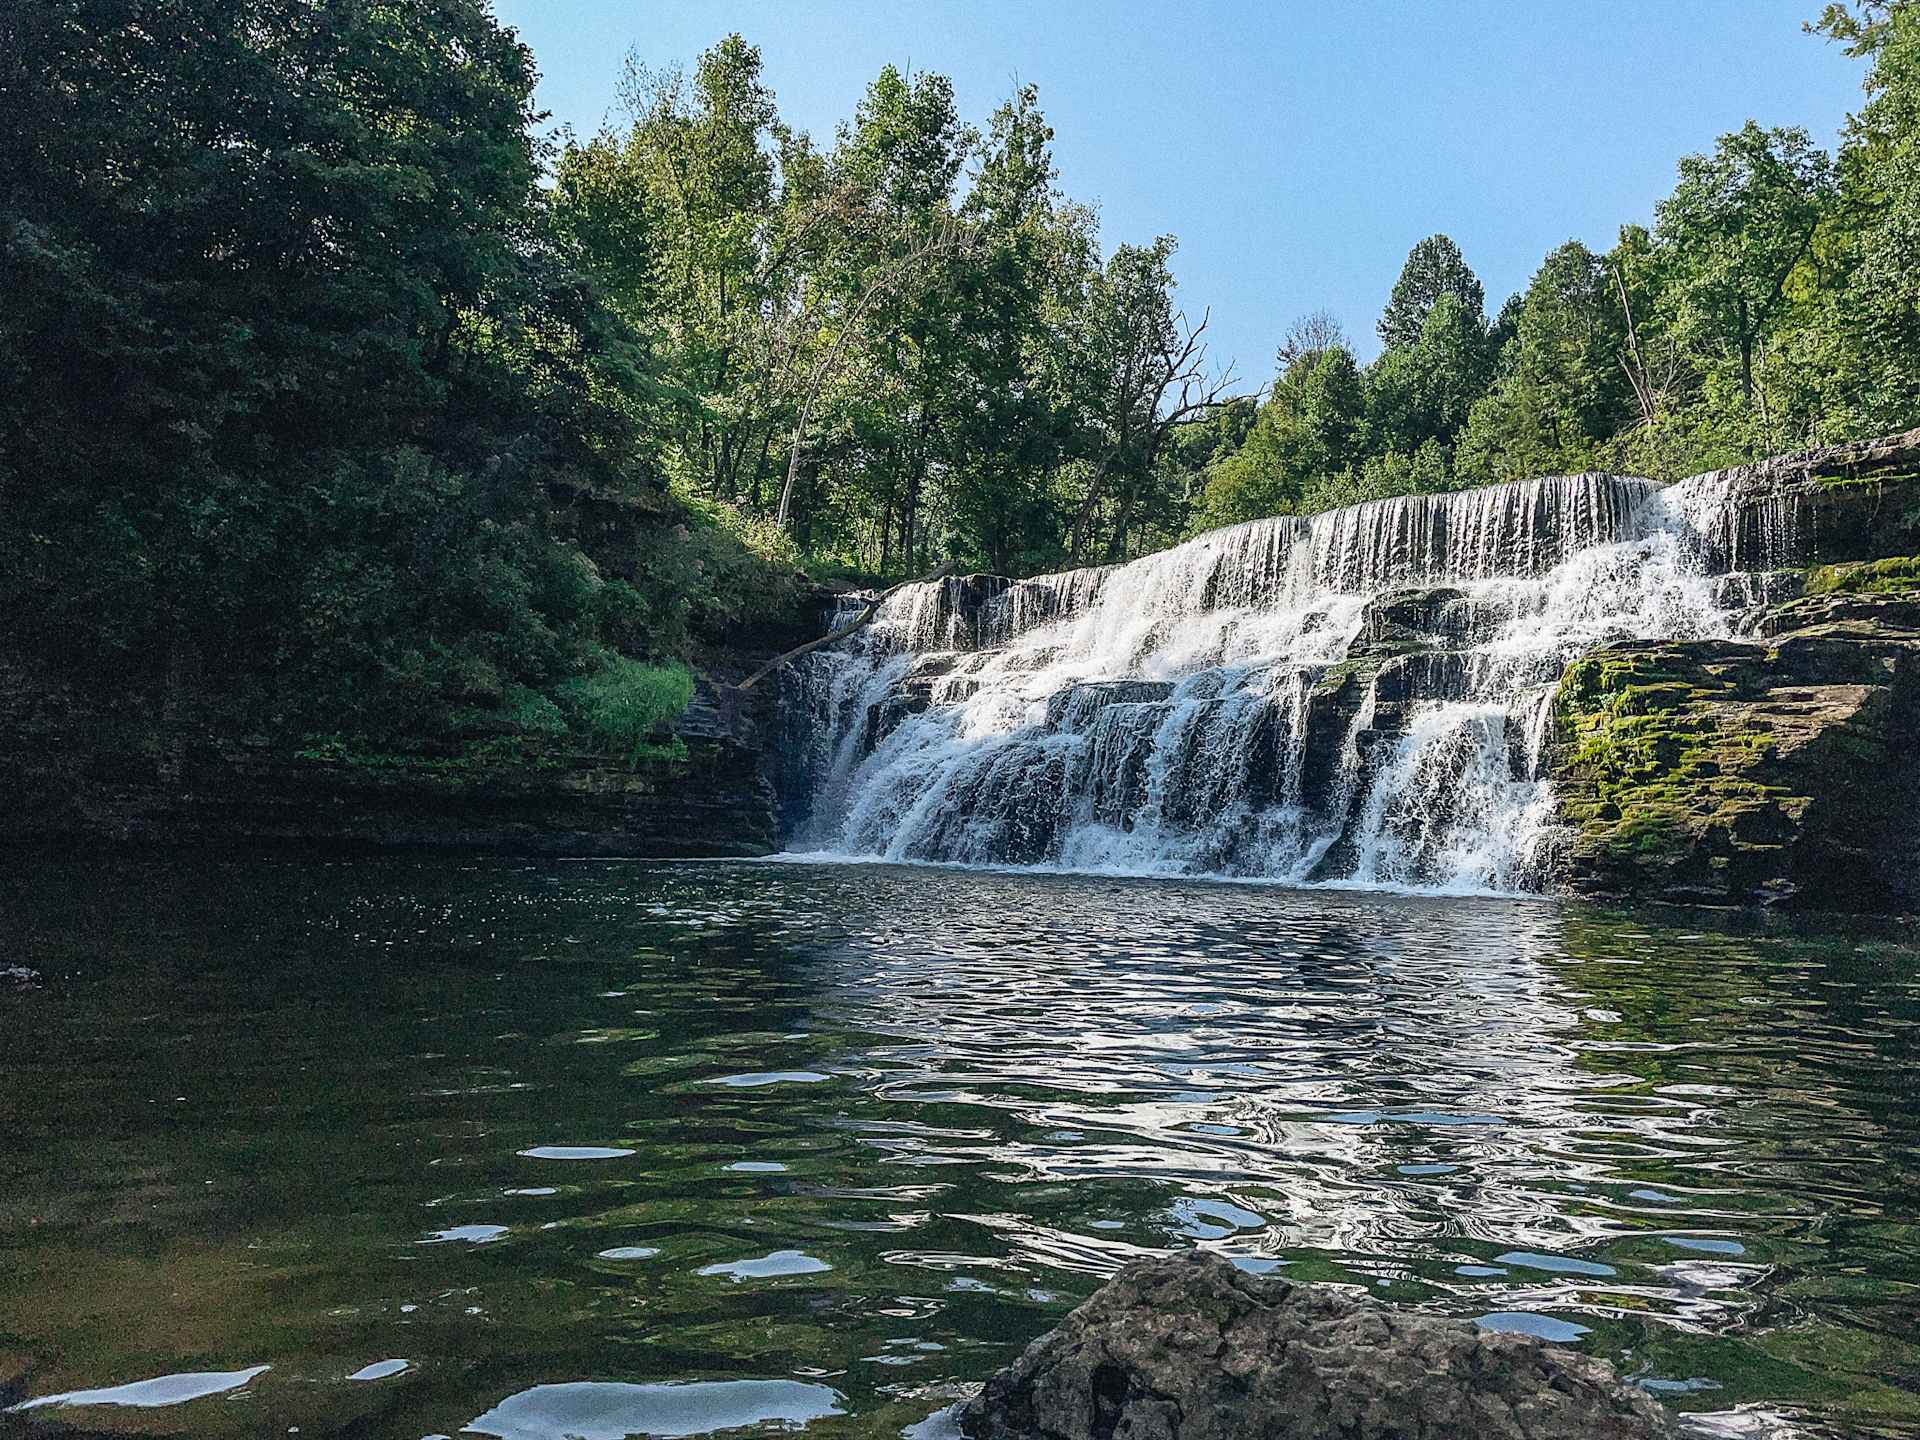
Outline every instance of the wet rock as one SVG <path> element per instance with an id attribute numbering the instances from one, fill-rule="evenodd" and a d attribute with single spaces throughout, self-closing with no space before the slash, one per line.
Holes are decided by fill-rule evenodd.
<path id="1" fill-rule="evenodd" d="M 1549 768 L 1571 837 L 1564 853 L 1568 879 L 1586 893 L 1664 900 L 1854 911 L 1920 911 L 1920 699 L 1920 595 L 1810 595 L 1767 612 L 1758 628 L 1766 643 L 1731 641 L 1625 643 L 1601 648 L 1569 667 L 1556 697 Z"/>
<path id="2" fill-rule="evenodd" d="M 1920 552 L 1920 433 L 1919 429 L 1897 435 L 1812 450 L 1710 473 L 1687 483 L 1721 495 L 1726 523 L 1710 543 L 1716 568 L 1761 571 L 1813 564 L 1868 561 Z"/>
<path id="3" fill-rule="evenodd" d="M 1484 1333 L 1469 1322 L 1408 1314 L 1341 1291 L 1245 1274 L 1205 1252 L 1132 1265 L 998 1375 L 959 1413 L 959 1429 L 973 1440 L 1386 1440 L 1639 1440 L 1673 1434 L 1667 1415 L 1648 1396 L 1624 1385 L 1603 1362 L 1523 1336 Z"/>
<path id="4" fill-rule="evenodd" d="M 764 855 L 780 848 L 775 793 L 776 685 L 745 691 L 700 677 L 689 709 L 676 725 L 680 747 L 632 760 L 576 749 L 483 759 L 444 743 L 378 754 L 228 733 L 197 699 L 183 704 L 177 717 L 155 713 L 134 690 L 118 696 L 81 691 L 47 673 L 0 660 L 0 796 L 0 846 L 126 844 L 139 846 L 306 847 L 357 852 L 415 850 L 565 856 L 716 857 Z M 732 673 L 758 666 L 736 659 Z"/>
<path id="5" fill-rule="evenodd" d="M 1131 679 L 1078 683 L 1048 697 L 1046 722 L 1048 729 L 1085 730 L 1092 724 L 1099 711 L 1116 704 L 1155 704 L 1165 701 L 1174 689 L 1170 682 Z"/>
<path id="6" fill-rule="evenodd" d="M 1375 652 L 1390 654 L 1423 647 L 1441 641 L 1462 642 L 1480 627 L 1465 592 L 1451 587 L 1429 587 L 1389 592 L 1369 602 L 1363 611 L 1360 629 L 1354 644 L 1354 653 Z"/>

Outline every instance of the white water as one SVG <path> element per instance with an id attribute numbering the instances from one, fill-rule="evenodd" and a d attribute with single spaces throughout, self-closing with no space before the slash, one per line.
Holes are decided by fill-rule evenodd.
<path id="1" fill-rule="evenodd" d="M 1609 640 L 1731 636 L 1756 590 L 1749 577 L 1721 575 L 1737 527 L 1711 477 L 1663 490 L 1649 482 L 1590 474 L 1376 502 L 1302 519 L 1287 517 L 1220 530 L 1132 564 L 1015 581 L 952 580 L 905 588 L 846 647 L 809 656 L 788 678 L 789 765 L 799 778 L 799 847 L 843 856 L 1167 874 L 1208 874 L 1451 891 L 1516 891 L 1541 883 L 1555 835 L 1552 787 L 1543 776 L 1552 691 L 1568 661 Z M 1386 604 L 1427 586 L 1447 589 L 1402 613 L 1426 644 L 1406 658 L 1364 659 Z M 901 700 L 910 682 L 928 702 L 916 714 Z"/>

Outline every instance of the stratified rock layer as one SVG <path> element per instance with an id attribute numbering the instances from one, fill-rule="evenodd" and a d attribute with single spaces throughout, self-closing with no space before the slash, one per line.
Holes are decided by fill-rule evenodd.
<path id="1" fill-rule="evenodd" d="M 1920 911 L 1920 594 L 1811 596 L 1771 610 L 1759 621 L 1764 644 L 1737 641 L 1614 645 L 1571 665 L 1557 697 L 1553 772 L 1563 814 L 1574 831 L 1566 862 L 1576 887 L 1592 893 L 1715 903 L 1776 903 L 1845 910 Z"/>
<path id="2" fill-rule="evenodd" d="M 117 842 L 144 845 L 307 845 L 355 850 L 434 850 L 547 855 L 717 858 L 766 854 L 777 848 L 778 836 L 759 717 L 725 704 L 727 693 L 704 684 L 680 727 L 683 754 L 627 762 L 589 753 L 555 754 L 536 761 L 481 763 L 418 755 L 359 758 L 229 737 L 198 726 L 78 708 L 61 696 L 18 683 L 0 668 L 0 844 Z"/>
<path id="3" fill-rule="evenodd" d="M 1217 1256 L 1201 1254 L 1133 1264 L 995 1378 L 960 1413 L 960 1428 L 974 1440 L 1389 1440 L 1637 1440 L 1673 1434 L 1665 1412 L 1645 1394 L 1621 1383 L 1606 1364 L 1531 1338 L 1483 1332 L 1470 1323 L 1407 1314 L 1344 1292 L 1244 1274 Z"/>

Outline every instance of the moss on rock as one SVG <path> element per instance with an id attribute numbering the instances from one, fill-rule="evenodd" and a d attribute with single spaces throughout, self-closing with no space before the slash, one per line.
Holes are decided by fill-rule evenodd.
<path id="1" fill-rule="evenodd" d="M 1920 593 L 1920 556 L 1901 556 L 1872 561 L 1818 566 L 1808 571 L 1804 593 L 1808 595 L 1843 594 L 1897 594 Z"/>
<path id="2" fill-rule="evenodd" d="M 1723 903 L 1779 900 L 1827 908 L 1910 909 L 1920 903 L 1920 839 L 1910 819 L 1920 805 L 1920 637 L 1893 622 L 1905 609 L 1895 603 L 1881 624 L 1850 612 L 1845 625 L 1813 625 L 1761 644 L 1729 641 L 1633 643 L 1599 650 L 1568 667 L 1556 696 L 1552 766 L 1563 819 L 1573 832 L 1567 861 L 1575 885 L 1592 892 Z"/>

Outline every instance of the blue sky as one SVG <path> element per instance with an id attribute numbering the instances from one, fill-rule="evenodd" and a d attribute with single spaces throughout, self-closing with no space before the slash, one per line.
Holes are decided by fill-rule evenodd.
<path id="1" fill-rule="evenodd" d="M 1035 82 L 1053 128 L 1063 189 L 1099 206 L 1105 245 L 1176 233 L 1182 305 L 1211 312 L 1215 352 L 1254 385 L 1269 379 L 1274 348 L 1291 318 L 1323 306 L 1340 318 L 1365 358 L 1377 349 L 1372 326 L 1410 245 L 1436 229 L 1452 235 L 1486 285 L 1490 310 L 1527 280 L 1547 250 L 1573 236 L 1604 248 L 1624 221 L 1649 221 L 1681 158 L 1751 117 L 1767 125 L 1801 124 L 1829 148 L 1860 97 L 1858 64 L 1800 28 L 1819 0 L 1370 0 L 1288 4 L 1230 0 L 647 0 L 496 0 L 496 12 L 533 47 L 543 75 L 538 99 L 556 121 L 590 132 L 613 110 L 621 58 L 631 46 L 653 67 L 688 61 L 732 29 L 763 49 L 766 75 L 787 121 L 827 141 L 884 63 L 951 75 L 966 119 L 979 124 L 1017 82 Z"/>

